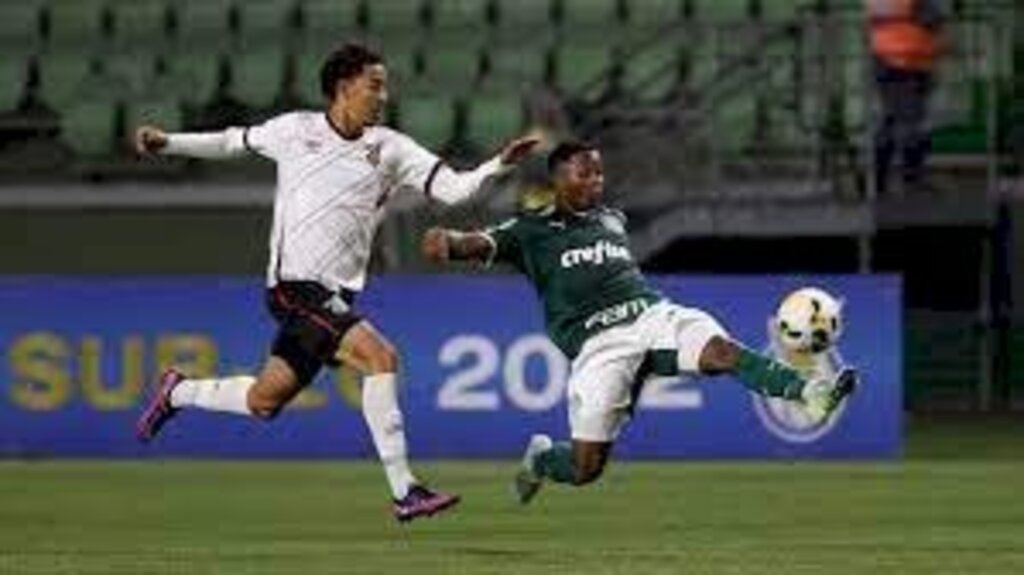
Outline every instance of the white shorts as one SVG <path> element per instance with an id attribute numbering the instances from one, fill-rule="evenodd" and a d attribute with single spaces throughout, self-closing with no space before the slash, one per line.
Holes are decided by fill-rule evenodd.
<path id="1" fill-rule="evenodd" d="M 727 336 L 724 328 L 710 314 L 698 309 L 685 307 L 663 300 L 646 310 L 631 324 L 609 328 L 587 339 L 572 364 L 567 388 L 571 437 L 576 440 L 599 442 L 613 441 L 630 417 L 637 372 L 650 350 L 675 350 L 680 373 L 697 373 L 700 355 L 709 340 L 715 336 Z"/>

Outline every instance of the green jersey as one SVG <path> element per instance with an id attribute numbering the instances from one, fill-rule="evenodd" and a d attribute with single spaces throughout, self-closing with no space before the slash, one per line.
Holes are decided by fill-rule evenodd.
<path id="1" fill-rule="evenodd" d="M 627 246 L 624 213 L 609 208 L 599 207 L 583 214 L 560 214 L 552 210 L 513 218 L 485 232 L 494 242 L 493 260 L 510 264 L 526 275 L 534 286 L 543 303 L 548 334 L 557 346 L 571 359 L 576 356 L 587 337 L 607 328 L 632 322 L 648 307 L 663 298 L 644 279 Z"/>

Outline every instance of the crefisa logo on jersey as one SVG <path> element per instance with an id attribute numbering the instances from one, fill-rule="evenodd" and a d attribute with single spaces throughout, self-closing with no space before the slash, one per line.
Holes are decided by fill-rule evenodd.
<path id="1" fill-rule="evenodd" d="M 842 417 L 846 407 L 846 402 L 842 403 L 831 416 L 823 422 L 816 421 L 810 417 L 799 403 L 783 399 L 751 394 L 754 409 L 765 428 L 774 435 L 787 442 L 803 444 L 813 443 L 831 431 Z M 806 378 L 834 377 L 845 364 L 837 348 L 833 347 L 821 353 L 796 352 L 785 349 L 780 343 L 775 331 L 775 322 L 769 320 L 768 325 L 769 342 L 764 351 L 776 359 L 796 369 Z"/>

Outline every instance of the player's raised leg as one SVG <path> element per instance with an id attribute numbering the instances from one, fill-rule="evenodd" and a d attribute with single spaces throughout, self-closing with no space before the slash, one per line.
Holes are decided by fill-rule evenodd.
<path id="1" fill-rule="evenodd" d="M 765 355 L 753 351 L 723 336 L 717 335 L 707 340 L 701 351 L 699 359 L 699 369 L 701 373 L 712 375 L 726 373 L 734 374 L 745 386 L 759 394 L 803 402 L 809 414 L 817 420 L 824 420 L 836 409 L 843 400 L 855 390 L 857 379 L 855 370 L 846 367 L 833 377 L 826 379 L 806 380 L 794 369 Z"/>
<path id="2" fill-rule="evenodd" d="M 400 521 L 408 521 L 421 516 L 429 516 L 454 506 L 459 502 L 459 496 L 432 491 L 419 482 L 410 470 L 403 415 L 398 404 L 398 356 L 393 346 L 368 322 L 362 321 L 345 334 L 336 356 L 340 360 L 345 360 L 364 372 L 362 392 L 362 410 L 392 491 L 394 516 Z"/>

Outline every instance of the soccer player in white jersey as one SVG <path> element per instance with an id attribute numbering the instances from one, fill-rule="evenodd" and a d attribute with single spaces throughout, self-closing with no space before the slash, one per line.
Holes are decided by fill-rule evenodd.
<path id="1" fill-rule="evenodd" d="M 329 54 L 320 71 L 321 90 L 327 101 L 327 111 L 299 111 L 283 114 L 259 125 L 206 133 L 167 133 L 146 125 L 136 131 L 136 146 L 140 153 L 178 155 L 210 159 L 227 158 L 253 153 L 277 162 L 276 189 L 267 278 L 267 304 L 279 327 L 269 358 L 258 375 L 195 379 L 171 369 L 162 375 L 159 388 L 137 423 L 138 438 L 149 442 L 183 407 L 226 412 L 270 420 L 316 376 L 323 365 L 349 364 L 363 373 L 362 410 L 392 491 L 394 516 L 401 522 L 436 513 L 455 505 L 460 497 L 430 490 L 410 472 L 402 414 L 397 400 L 398 353 L 390 342 L 353 308 L 355 297 L 364 287 L 372 241 L 388 198 L 402 188 L 412 188 L 448 205 L 470 198 L 489 177 L 507 170 L 528 155 L 538 141 L 528 137 L 510 142 L 499 155 L 468 172 L 456 172 L 405 134 L 377 125 L 387 99 L 387 71 L 381 57 L 364 47 L 349 43 Z"/>

